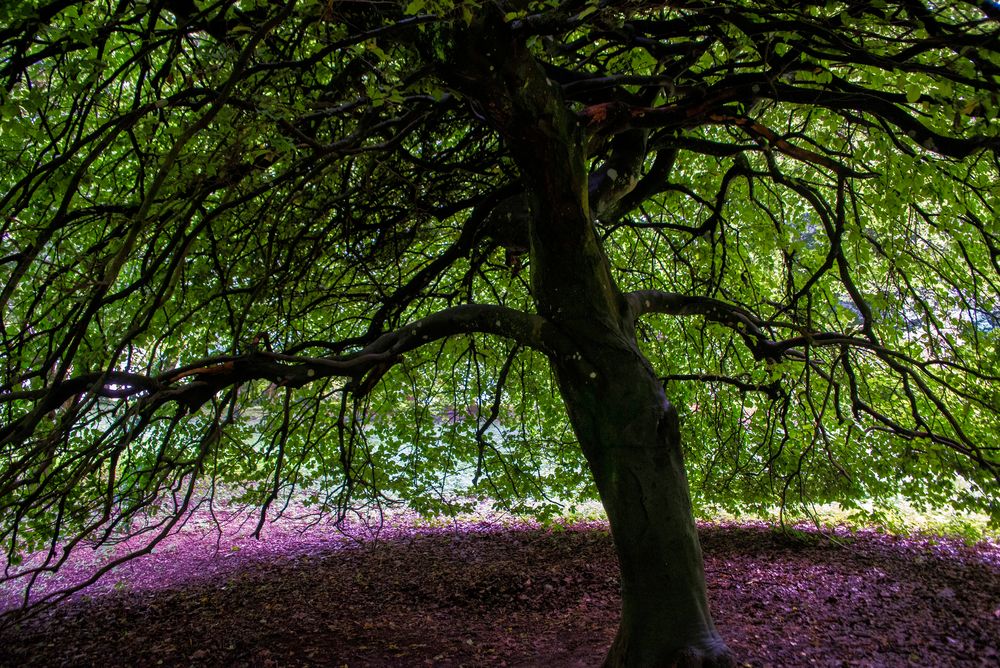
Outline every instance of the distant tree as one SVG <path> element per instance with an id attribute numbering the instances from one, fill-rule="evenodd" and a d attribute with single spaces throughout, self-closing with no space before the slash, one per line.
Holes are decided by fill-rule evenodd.
<path id="1" fill-rule="evenodd" d="M 321 510 L 343 515 L 356 504 L 402 501 L 435 512 L 482 496 L 541 513 L 596 492 L 607 510 L 621 566 L 623 613 L 606 665 L 731 665 L 709 613 L 688 480 L 699 501 L 735 508 L 894 498 L 987 511 L 997 520 L 1000 317 L 1000 7 L 988 1 L 479 1 L 56 0 L 0 4 L 0 318 L 0 534 L 9 564 L 4 577 L 29 584 L 77 547 L 145 530 L 154 545 L 221 485 L 260 507 L 261 524 L 300 490 Z M 48 555 L 17 568 L 24 554 L 40 550 Z"/>

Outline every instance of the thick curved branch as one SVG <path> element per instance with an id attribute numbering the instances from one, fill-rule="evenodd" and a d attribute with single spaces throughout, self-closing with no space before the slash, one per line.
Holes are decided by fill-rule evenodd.
<path id="1" fill-rule="evenodd" d="M 323 378 L 342 377 L 350 379 L 350 389 L 363 396 L 405 354 L 433 341 L 457 335 L 478 332 L 504 337 L 554 358 L 570 359 L 574 349 L 568 340 L 544 318 L 505 307 L 489 305 L 469 304 L 443 310 L 382 335 L 369 345 L 353 354 L 334 357 L 313 357 L 260 351 L 238 356 L 207 358 L 153 377 L 118 371 L 86 374 L 55 383 L 46 389 L 28 393 L 0 395 L 0 401 L 35 399 L 34 409 L 0 431 L 0 443 L 19 443 L 30 436 L 47 413 L 79 395 L 122 399 L 132 397 L 141 398 L 143 412 L 149 412 L 169 403 L 175 403 L 189 412 L 195 411 L 225 389 L 256 380 L 267 380 L 280 387 L 299 388 Z"/>
<path id="2" fill-rule="evenodd" d="M 719 323 L 734 330 L 745 342 L 755 359 L 773 361 L 789 356 L 803 359 L 798 349 L 813 346 L 847 346 L 869 349 L 878 349 L 870 340 L 833 332 L 804 332 L 792 338 L 775 341 L 765 333 L 764 327 L 776 324 L 763 320 L 744 308 L 714 298 L 684 295 L 653 290 L 631 292 L 626 297 L 634 318 L 649 313 L 659 313 L 669 315 L 699 315 L 711 321 Z"/>
<path id="3" fill-rule="evenodd" d="M 654 290 L 644 290 L 628 293 L 626 297 L 633 319 L 649 313 L 659 313 L 669 315 L 700 315 L 711 321 L 717 322 L 731 328 L 742 337 L 756 359 L 777 360 L 781 355 L 781 351 L 776 349 L 774 344 L 761 328 L 766 323 L 743 308 L 710 297 L 691 296 Z"/>
<path id="4" fill-rule="evenodd" d="M 763 329 L 774 324 L 761 319 L 743 308 L 715 299 L 649 290 L 630 293 L 627 297 L 634 318 L 651 312 L 672 315 L 698 315 L 731 328 L 741 336 L 756 360 L 778 361 L 782 358 L 792 358 L 813 367 L 813 361 L 806 350 L 813 347 L 834 347 L 844 350 L 852 348 L 868 351 L 892 370 L 903 383 L 904 393 L 913 408 L 916 427 L 911 428 L 881 412 L 860 398 L 857 380 L 846 355 L 840 355 L 846 372 L 854 411 L 869 415 L 894 434 L 910 439 L 928 439 L 944 445 L 973 459 L 984 469 L 1000 477 L 1000 468 L 984 454 L 989 448 L 975 442 L 964 430 L 961 422 L 930 383 L 934 382 L 948 391 L 961 395 L 961 391 L 929 373 L 923 362 L 875 343 L 871 340 L 833 332 L 808 332 L 780 341 L 771 340 Z M 777 391 L 777 386 L 743 384 L 719 375 L 689 374 L 670 376 L 664 380 L 709 380 L 729 383 L 743 390 Z M 918 396 L 932 403 L 937 416 L 942 416 L 953 432 L 954 436 L 932 429 L 917 408 Z M 987 378 L 982 372 L 968 370 L 974 375 Z M 787 324 L 781 324 L 785 328 L 792 328 Z"/>
<path id="5" fill-rule="evenodd" d="M 588 187 L 591 210 L 594 216 L 601 219 L 621 200 L 633 190 L 640 181 L 641 172 L 647 155 L 648 130 L 635 130 L 615 137 L 612 142 L 610 155 L 602 167 L 590 175 Z"/>
<path id="6" fill-rule="evenodd" d="M 391 332 L 384 334 L 362 350 L 341 362 L 349 364 L 360 357 L 368 355 L 387 357 L 399 356 L 432 341 L 456 335 L 480 332 L 510 339 L 525 347 L 533 348 L 551 358 L 573 354 L 573 347 L 569 340 L 544 317 L 501 306 L 482 304 L 466 304 L 446 309 L 420 319 Z"/>

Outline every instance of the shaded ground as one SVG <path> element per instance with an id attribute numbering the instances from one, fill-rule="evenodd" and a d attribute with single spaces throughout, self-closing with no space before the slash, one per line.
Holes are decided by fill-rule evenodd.
<path id="1" fill-rule="evenodd" d="M 537 528 L 480 525 L 399 531 L 375 544 L 309 540 L 213 552 L 210 559 L 167 550 L 117 575 L 117 584 L 103 593 L 78 597 L 37 618 L 0 632 L 0 666 L 525 666 L 570 667 L 597 666 L 614 633 L 618 607 L 617 568 L 608 533 L 599 523 L 553 532 Z M 894 538 L 872 533 L 839 535 L 839 544 L 826 540 L 797 543 L 759 526 L 709 526 L 702 529 L 711 601 L 721 631 L 743 666 L 994 666 L 1000 664 L 1000 552 L 995 544 L 970 548 L 946 541 Z"/>

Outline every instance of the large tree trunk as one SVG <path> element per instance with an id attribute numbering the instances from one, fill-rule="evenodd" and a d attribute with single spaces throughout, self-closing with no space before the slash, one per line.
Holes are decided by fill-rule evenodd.
<path id="1" fill-rule="evenodd" d="M 576 351 L 565 357 L 551 357 L 572 424 L 593 472 L 609 518 L 621 565 L 623 610 L 619 633 L 606 661 L 608 666 L 730 666 L 729 651 L 716 633 L 708 608 L 700 548 L 692 515 L 675 409 L 670 405 L 655 374 L 636 344 L 633 312 L 616 283 L 593 220 L 590 204 L 586 133 L 558 91 L 497 11 L 488 9 L 456 37 L 455 54 L 444 73 L 454 87 L 476 101 L 503 137 L 520 169 L 526 191 L 532 298 L 539 313 L 564 334 Z"/>
<path id="2" fill-rule="evenodd" d="M 624 354 L 609 354 L 607 346 L 591 360 L 604 359 L 607 363 L 581 377 L 571 368 L 559 372 L 563 393 L 575 429 L 593 473 L 609 519 L 621 569 L 622 613 L 618 633 L 604 665 L 608 666 L 732 666 L 728 649 L 714 628 L 707 601 L 702 556 L 694 522 L 682 454 L 676 411 L 666 398 L 652 371 L 633 346 Z"/>

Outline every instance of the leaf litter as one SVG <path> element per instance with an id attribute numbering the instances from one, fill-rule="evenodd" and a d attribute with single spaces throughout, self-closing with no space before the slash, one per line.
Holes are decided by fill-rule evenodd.
<path id="1" fill-rule="evenodd" d="M 160 544 L 153 553 L 126 563 L 63 602 L 0 630 L 0 666 L 512 666 L 597 667 L 614 636 L 619 609 L 618 569 L 607 525 L 594 521 L 554 527 L 494 517 L 427 524 L 403 513 L 384 523 L 325 524 L 288 519 L 269 525 L 259 541 L 233 516 L 234 531 L 213 531 L 195 522 Z M 741 667 L 818 666 L 995 666 L 1000 662 L 1000 546 L 987 541 L 971 547 L 960 541 L 923 536 L 898 537 L 870 531 L 796 532 L 793 538 L 757 523 L 700 525 L 711 604 L 716 622 Z M 98 551 L 42 586 L 55 587 L 115 554 Z M 18 605 L 16 592 L 0 589 L 0 611 Z"/>

